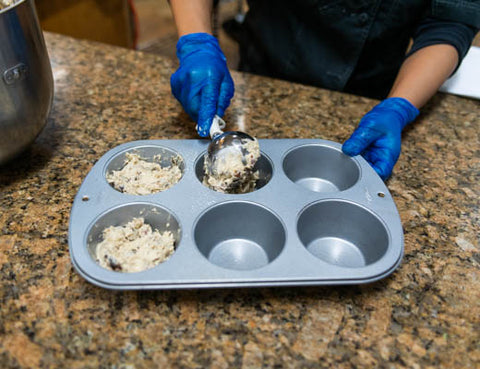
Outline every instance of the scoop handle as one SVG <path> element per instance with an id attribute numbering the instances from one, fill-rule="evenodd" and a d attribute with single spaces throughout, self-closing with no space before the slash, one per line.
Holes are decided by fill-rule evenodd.
<path id="1" fill-rule="evenodd" d="M 211 125 L 209 133 L 211 138 L 213 139 L 224 132 L 221 130 L 224 129 L 226 125 L 225 121 L 223 121 L 223 119 L 217 115 L 215 115 L 212 121 L 212 125 Z"/>

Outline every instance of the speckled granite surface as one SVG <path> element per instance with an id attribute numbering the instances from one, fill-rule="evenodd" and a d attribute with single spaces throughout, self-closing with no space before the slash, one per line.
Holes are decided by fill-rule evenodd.
<path id="1" fill-rule="evenodd" d="M 107 291 L 87 283 L 73 270 L 68 251 L 68 220 L 73 200 L 82 180 L 94 163 L 109 149 L 121 143 L 141 139 L 196 138 L 193 125 L 170 94 L 169 79 L 175 62 L 153 56 L 49 34 L 46 35 L 55 76 L 56 94 L 53 110 L 45 129 L 28 152 L 0 169 L 0 363 L 2 368 L 198 368 L 257 367 L 340 368 L 475 368 L 480 366 L 480 202 L 480 101 L 438 94 L 404 135 L 403 153 L 388 184 L 401 215 L 405 234 L 405 259 L 397 271 L 387 279 L 368 285 L 344 287 L 127 292 Z M 359 118 L 375 104 L 373 100 L 263 78 L 235 73 L 236 97 L 225 119 L 260 138 L 321 138 L 343 142 L 353 130 Z"/>

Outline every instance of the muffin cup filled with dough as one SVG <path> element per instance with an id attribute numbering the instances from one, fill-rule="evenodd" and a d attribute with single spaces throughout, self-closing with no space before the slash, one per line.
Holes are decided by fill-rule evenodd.
<path id="1" fill-rule="evenodd" d="M 224 178 L 207 178 L 205 174 L 205 160 L 206 152 L 197 159 L 195 166 L 195 173 L 198 180 L 205 186 L 214 191 L 232 194 L 240 194 L 247 193 L 258 190 L 266 185 L 272 177 L 273 167 L 270 159 L 265 155 L 261 153 L 256 161 L 255 165 L 246 172 L 247 176 L 241 186 L 236 187 L 234 191 L 227 191 L 223 189 L 229 188 L 230 178 L 229 174 Z"/>
<path id="2" fill-rule="evenodd" d="M 172 150 L 156 146 L 143 146 L 119 154 L 111 160 L 107 167 L 105 175 L 107 182 L 115 189 L 119 192 L 136 195 L 148 195 L 164 191 L 172 187 L 181 180 L 185 167 L 183 158 L 179 154 Z"/>
<path id="3" fill-rule="evenodd" d="M 180 226 L 175 216 L 167 210 L 156 205 L 144 203 L 137 203 L 116 208 L 102 215 L 91 228 L 87 240 L 87 247 L 92 258 L 102 267 L 109 270 L 126 273 L 139 272 L 152 268 L 168 260 L 173 254 L 181 236 Z"/>

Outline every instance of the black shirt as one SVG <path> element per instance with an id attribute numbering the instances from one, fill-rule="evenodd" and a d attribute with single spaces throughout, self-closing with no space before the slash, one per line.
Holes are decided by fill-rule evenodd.
<path id="1" fill-rule="evenodd" d="M 419 0 L 249 0 L 249 10 L 244 21 L 240 38 L 241 70 L 260 74 L 381 99 L 387 95 L 403 61 L 411 39 L 413 38 L 412 52 L 429 45 L 444 43 L 453 45 L 457 50 L 461 61 L 480 25 L 480 2 L 476 0 L 466 0 L 462 1 L 440 0 L 423 1 Z"/>

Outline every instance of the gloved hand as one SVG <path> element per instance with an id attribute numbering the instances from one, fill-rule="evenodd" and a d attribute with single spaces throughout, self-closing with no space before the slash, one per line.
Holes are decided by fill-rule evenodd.
<path id="1" fill-rule="evenodd" d="M 193 33 L 181 37 L 177 44 L 177 54 L 180 64 L 179 68 L 171 77 L 171 87 L 173 95 L 177 98 L 191 118 L 197 123 L 198 134 L 203 137 L 208 136 L 213 117 L 216 114 L 222 117 L 234 93 L 234 84 L 227 66 L 225 57 L 215 37 L 206 33 Z"/>
<path id="2" fill-rule="evenodd" d="M 342 145 L 342 151 L 349 156 L 353 156 L 361 154 L 370 164 L 384 181 L 389 177 L 400 154 L 401 148 L 401 133 L 404 127 L 418 116 L 419 110 L 407 100 L 399 97 L 394 97 L 386 99 L 376 106 L 362 118 L 357 128 L 346 142 Z"/>

